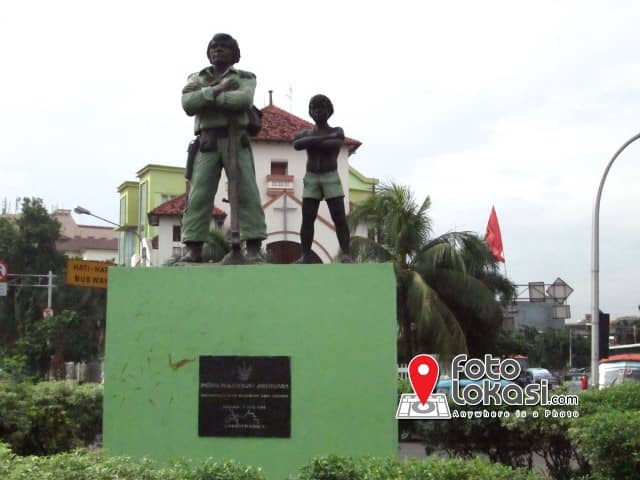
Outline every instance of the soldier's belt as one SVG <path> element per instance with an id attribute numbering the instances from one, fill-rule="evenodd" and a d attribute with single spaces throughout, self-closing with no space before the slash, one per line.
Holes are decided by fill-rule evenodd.
<path id="1" fill-rule="evenodd" d="M 200 144 L 200 152 L 212 152 L 217 151 L 217 140 L 223 138 L 228 138 L 228 127 L 217 127 L 215 128 L 209 128 L 201 130 L 198 136 Z"/>
<path id="2" fill-rule="evenodd" d="M 217 151 L 217 139 L 228 138 L 229 134 L 228 127 L 217 127 L 213 128 L 201 129 L 198 136 L 200 146 L 199 150 L 202 152 L 213 152 Z M 248 137 L 244 128 L 239 128 L 238 131 L 240 143 L 244 148 L 249 148 L 250 142 Z"/>

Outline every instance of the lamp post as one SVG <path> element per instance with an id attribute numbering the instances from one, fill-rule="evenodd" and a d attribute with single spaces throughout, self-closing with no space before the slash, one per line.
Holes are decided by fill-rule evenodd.
<path id="1" fill-rule="evenodd" d="M 104 218 L 94 214 L 84 207 L 78 206 L 74 208 L 74 212 L 78 214 L 92 216 L 106 222 L 116 226 L 117 227 L 121 227 L 121 225 Z"/>
<path id="2" fill-rule="evenodd" d="M 594 204 L 592 231 L 592 289 L 591 293 L 592 301 L 592 311 L 591 366 L 591 374 L 592 386 L 597 388 L 599 383 L 598 379 L 599 373 L 598 369 L 599 365 L 599 313 L 600 309 L 599 304 L 599 219 L 600 201 L 604 184 L 607 176 L 612 165 L 619 155 L 632 143 L 640 137 L 640 132 L 632 137 L 619 148 L 608 163 L 601 178 Z"/>
<path id="3" fill-rule="evenodd" d="M 122 225 L 109 220 L 94 214 L 86 208 L 80 206 L 74 207 L 74 212 L 81 215 L 87 215 L 92 216 L 117 227 L 122 229 Z M 148 247 L 138 231 L 133 231 L 138 239 L 141 251 L 141 261 L 143 265 L 147 265 L 148 253 Z"/>

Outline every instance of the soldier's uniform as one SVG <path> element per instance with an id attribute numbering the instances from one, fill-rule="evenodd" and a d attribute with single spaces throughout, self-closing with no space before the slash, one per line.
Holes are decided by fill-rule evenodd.
<path id="1" fill-rule="evenodd" d="M 229 118 L 235 118 L 238 133 L 237 148 L 238 165 L 239 227 L 241 240 L 262 240 L 266 238 L 266 226 L 259 193 L 256 182 L 254 162 L 246 129 L 249 123 L 249 111 L 253 104 L 256 79 L 252 73 L 229 67 L 220 78 L 215 79 L 210 66 L 190 76 L 182 94 L 182 107 L 189 116 L 195 116 L 194 130 L 200 141 L 200 149 L 195 158 L 190 184 L 188 204 L 183 216 L 182 227 L 182 242 L 203 242 L 207 240 L 214 198 L 217 191 L 222 169 L 229 170 L 228 140 Z M 239 83 L 239 89 L 218 93 L 215 98 L 212 87 L 226 78 L 233 78 Z"/>

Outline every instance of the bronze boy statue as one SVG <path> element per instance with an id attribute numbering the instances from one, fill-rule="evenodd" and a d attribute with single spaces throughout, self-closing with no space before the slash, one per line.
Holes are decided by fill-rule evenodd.
<path id="1" fill-rule="evenodd" d="M 189 116 L 195 116 L 195 130 L 198 140 L 194 145 L 194 157 L 186 176 L 189 181 L 188 204 L 182 220 L 182 239 L 187 247 L 187 253 L 181 260 L 187 262 L 202 262 L 202 247 L 208 236 L 214 199 L 223 167 L 229 178 L 230 153 L 237 158 L 237 180 L 239 227 L 240 240 L 246 241 L 248 263 L 261 261 L 260 252 L 262 239 L 266 238 L 266 224 L 255 176 L 254 163 L 248 135 L 251 129 L 250 116 L 256 84 L 255 74 L 232 68 L 240 60 L 240 52 L 237 41 L 228 34 L 216 34 L 208 45 L 207 54 L 211 66 L 191 75 L 182 93 L 182 107 Z"/>
<path id="2" fill-rule="evenodd" d="M 296 150 L 307 149 L 307 161 L 303 195 L 301 237 L 302 256 L 296 263 L 312 263 L 311 248 L 314 235 L 314 225 L 320 202 L 324 198 L 327 203 L 335 227 L 338 240 L 342 253 L 341 262 L 346 263 L 352 263 L 350 252 L 350 235 L 346 219 L 344 203 L 344 195 L 337 169 L 337 158 L 344 141 L 344 133 L 341 127 L 330 127 L 327 122 L 334 111 L 332 103 L 328 97 L 319 94 L 312 97 L 309 104 L 309 114 L 316 124 L 314 128 L 300 132 L 296 137 L 293 145 Z"/>

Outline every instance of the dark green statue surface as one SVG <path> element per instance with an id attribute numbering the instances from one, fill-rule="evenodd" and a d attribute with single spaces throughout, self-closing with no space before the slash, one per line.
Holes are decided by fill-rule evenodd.
<path id="1" fill-rule="evenodd" d="M 208 236 L 214 199 L 223 167 L 229 180 L 230 190 L 232 243 L 236 247 L 223 263 L 245 263 L 239 251 L 239 240 L 246 241 L 247 253 L 246 261 L 252 263 L 260 260 L 261 241 L 266 238 L 266 225 L 255 175 L 254 162 L 249 140 L 249 132 L 253 129 L 251 112 L 257 77 L 252 73 L 233 68 L 240 58 L 240 51 L 236 40 L 228 34 L 216 34 L 208 45 L 207 53 L 211 66 L 189 76 L 188 81 L 182 92 L 182 106 L 187 115 L 195 117 L 194 129 L 197 139 L 192 143 L 187 167 L 188 199 L 182 222 L 182 240 L 187 248 L 187 254 L 180 259 L 184 262 L 202 262 L 202 247 Z"/>
<path id="2" fill-rule="evenodd" d="M 302 256 L 296 263 L 312 263 L 311 247 L 314 235 L 314 223 L 316 219 L 320 201 L 325 198 L 335 227 L 342 254 L 341 259 L 342 263 L 351 263 L 350 250 L 350 235 L 346 219 L 343 190 L 337 169 L 337 159 L 345 138 L 342 127 L 329 127 L 328 120 L 334 111 L 332 103 L 329 98 L 324 95 L 316 95 L 310 99 L 309 108 L 309 114 L 315 122 L 315 128 L 300 132 L 296 137 L 293 143 L 295 150 L 307 150 L 307 161 L 303 195 L 301 237 Z"/>

